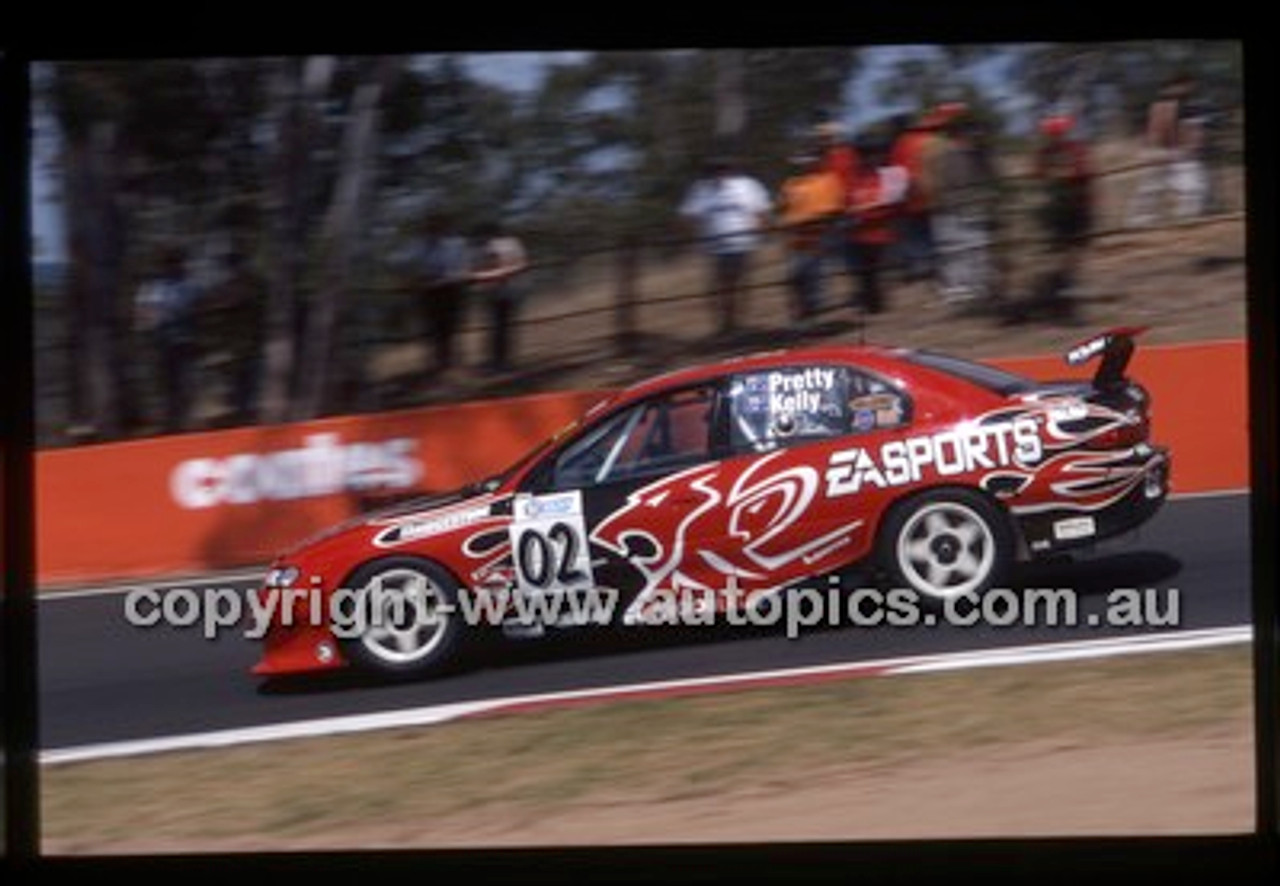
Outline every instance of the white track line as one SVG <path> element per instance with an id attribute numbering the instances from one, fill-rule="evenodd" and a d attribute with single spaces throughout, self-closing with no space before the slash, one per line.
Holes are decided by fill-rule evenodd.
<path id="1" fill-rule="evenodd" d="M 1251 642 L 1252 626 L 1230 627 L 942 654 L 938 654 L 643 683 L 455 703 L 368 714 L 337 716 L 288 723 L 137 740 L 113 742 L 41 751 L 40 762 L 49 765 L 135 756 L 163 752 L 231 747 L 251 743 L 357 733 L 383 729 L 433 725 L 480 714 L 531 706 L 552 706 L 586 700 L 619 700 L 627 697 L 671 693 L 700 688 L 741 688 L 790 680 L 866 672 L 883 676 L 1102 658 L 1150 652 L 1182 650 Z"/>

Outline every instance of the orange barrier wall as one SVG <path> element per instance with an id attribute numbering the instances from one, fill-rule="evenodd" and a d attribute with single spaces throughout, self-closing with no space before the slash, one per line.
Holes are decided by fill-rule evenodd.
<path id="1" fill-rule="evenodd" d="M 202 571 L 263 563 L 279 550 L 327 526 L 360 512 L 364 490 L 445 490 L 496 472 L 581 414 L 602 395 L 598 392 L 570 392 L 315 421 L 290 425 L 220 431 L 40 452 L 35 460 L 38 581 L 44 585 Z M 1245 487 L 1248 483 L 1246 353 L 1243 341 L 1138 348 L 1129 373 L 1150 388 L 1154 399 L 1153 437 L 1174 449 L 1173 489 L 1184 492 Z M 1039 379 L 1088 377 L 1094 366 L 1069 369 L 1058 356 L 991 361 Z"/>
<path id="2" fill-rule="evenodd" d="M 1242 340 L 1144 347 L 1140 341 L 1126 374 L 1143 384 L 1152 396 L 1152 440 L 1171 448 L 1173 460 L 1172 487 L 1175 492 L 1199 492 L 1243 488 L 1249 485 L 1247 348 Z M 1041 380 L 1090 377 L 1097 366 L 1095 361 L 1080 367 L 1068 367 L 1060 357 L 1033 357 L 989 361 L 995 365 Z"/>
<path id="3" fill-rule="evenodd" d="M 207 432 L 39 452 L 36 461 L 37 580 L 43 585 L 161 574 L 191 573 L 266 562 L 276 552 L 325 527 L 359 513 L 363 496 L 387 492 L 452 489 L 500 470 L 576 418 L 602 397 L 598 392 L 571 392 L 322 420 L 296 424 Z"/>

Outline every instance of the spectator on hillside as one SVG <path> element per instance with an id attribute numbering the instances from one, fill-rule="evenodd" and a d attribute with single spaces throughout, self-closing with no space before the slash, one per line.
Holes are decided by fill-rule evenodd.
<path id="1" fill-rule="evenodd" d="M 1092 223 L 1093 207 L 1093 173 L 1086 144 L 1074 132 L 1074 119 L 1068 115 L 1053 115 L 1042 120 L 1040 126 L 1042 139 L 1035 155 L 1034 174 L 1043 186 L 1042 220 L 1055 258 L 1054 265 L 1042 294 L 1050 301 L 1057 303 L 1074 284 Z"/>
<path id="2" fill-rule="evenodd" d="M 454 342 L 462 321 L 471 269 L 466 239 L 453 231 L 453 221 L 447 213 L 437 211 L 429 214 L 424 223 L 417 265 L 422 295 L 421 305 L 426 328 L 434 344 L 435 371 L 438 376 L 449 371 L 454 363 Z"/>
<path id="3" fill-rule="evenodd" d="M 939 126 L 957 106 L 945 105 L 922 114 L 916 121 L 906 125 L 895 138 L 890 151 L 890 159 L 893 165 L 903 168 L 907 172 L 908 189 L 898 220 L 897 252 L 907 279 L 929 280 L 934 276 L 936 269 L 936 250 L 933 237 L 932 214 L 932 196 L 927 189 L 925 169 L 926 156 L 939 137 Z"/>
<path id="4" fill-rule="evenodd" d="M 793 173 L 781 186 L 777 207 L 779 223 L 786 233 L 788 250 L 787 278 L 793 294 L 793 318 L 802 329 L 809 328 L 821 306 L 823 285 L 824 255 L 829 233 L 844 214 L 846 189 L 838 175 L 825 166 L 821 155 L 801 152 L 790 159 Z"/>
<path id="5" fill-rule="evenodd" d="M 163 430 L 169 434 L 185 430 L 191 398 L 191 377 L 197 355 L 197 313 L 199 293 L 187 276 L 185 251 L 180 247 L 172 247 L 161 252 L 155 278 L 142 286 L 135 297 L 135 315 L 138 328 L 143 332 L 154 355 L 161 388 Z"/>
<path id="6" fill-rule="evenodd" d="M 813 135 L 815 147 L 820 159 L 822 169 L 835 175 L 840 182 L 844 202 L 843 209 L 848 210 L 848 199 L 860 162 L 857 149 L 840 124 L 833 120 L 825 119 L 814 127 Z M 857 278 L 856 250 L 851 239 L 850 217 L 845 212 L 835 225 L 829 226 L 826 243 L 826 251 L 848 275 L 850 283 L 850 298 L 856 298 Z"/>
<path id="7" fill-rule="evenodd" d="M 1194 111 L 1202 120 L 1199 156 L 1205 173 L 1206 191 L 1202 205 L 1202 213 L 1209 214 L 1231 211 L 1224 180 L 1229 152 L 1229 124 L 1230 114 L 1219 97 L 1207 93 Z"/>
<path id="8" fill-rule="evenodd" d="M 1195 94 L 1193 78 L 1182 73 L 1171 79 L 1148 109 L 1144 140 L 1145 153 L 1151 164 L 1143 173 L 1129 203 L 1127 223 L 1131 226 L 1147 226 L 1163 216 L 1166 200 L 1172 197 L 1172 212 L 1175 218 L 1189 218 L 1203 213 L 1208 195 L 1208 181 L 1204 160 L 1207 113 Z"/>
<path id="9" fill-rule="evenodd" d="M 680 214 L 697 232 L 711 260 L 710 290 L 720 333 L 723 337 L 737 332 L 739 310 L 744 307 L 745 283 L 748 274 L 750 257 L 759 245 L 762 231 L 767 227 L 771 208 L 768 192 L 757 180 L 737 170 L 731 160 L 720 158 L 710 163 L 704 176 L 692 185 L 680 207 Z"/>
<path id="10" fill-rule="evenodd" d="M 869 314 L 880 313 L 884 308 L 882 285 L 882 272 L 885 265 L 887 252 L 896 238 L 895 224 L 908 191 L 908 174 L 904 168 L 893 163 L 890 157 L 890 145 L 886 138 L 873 134 L 860 139 L 858 147 L 862 161 L 849 193 L 849 212 L 853 222 L 851 236 L 860 284 L 856 303 Z"/>
<path id="11" fill-rule="evenodd" d="M 832 120 L 823 120 L 814 127 L 814 137 L 822 171 L 834 173 L 847 189 L 851 184 L 858 167 L 859 161 L 858 151 L 845 135 L 843 127 L 837 122 Z"/>
<path id="12" fill-rule="evenodd" d="M 994 294 L 994 278 L 991 260 L 992 213 L 996 184 L 979 153 L 968 111 L 961 106 L 950 111 L 942 121 L 938 138 L 927 150 L 924 165 L 924 184 L 931 198 L 932 230 L 938 258 L 939 291 L 944 302 L 952 305 L 972 300 L 986 300 Z"/>
<path id="13" fill-rule="evenodd" d="M 1008 179 L 1002 175 L 992 127 L 989 122 L 975 116 L 969 127 L 972 152 L 978 179 L 983 185 L 986 224 L 989 240 L 988 260 L 990 267 L 988 295 L 997 300 L 1003 301 L 1007 297 L 1011 267 L 1009 240 L 1006 236 L 1007 212 L 1012 194 Z"/>
<path id="14" fill-rule="evenodd" d="M 512 328 L 523 292 L 520 277 L 528 267 L 527 255 L 520 240 L 504 230 L 500 223 L 491 222 L 478 229 L 479 241 L 474 270 L 471 275 L 471 282 L 487 305 L 490 329 L 489 356 L 485 369 L 494 372 L 505 372 L 511 368 Z"/>
<path id="15" fill-rule="evenodd" d="M 264 319 L 267 290 L 265 281 L 252 266 L 243 253 L 237 250 L 227 257 L 227 277 L 210 295 L 211 319 L 216 346 L 225 352 L 229 358 L 228 377 L 233 422 L 241 424 L 252 423 L 256 414 L 259 383 L 262 370 Z"/>

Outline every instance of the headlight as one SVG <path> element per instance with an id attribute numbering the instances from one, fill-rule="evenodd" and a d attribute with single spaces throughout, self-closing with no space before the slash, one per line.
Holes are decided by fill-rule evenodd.
<path id="1" fill-rule="evenodd" d="M 271 567 L 264 580 L 264 586 L 272 588 L 286 588 L 292 586 L 300 574 L 300 570 L 294 566 Z"/>

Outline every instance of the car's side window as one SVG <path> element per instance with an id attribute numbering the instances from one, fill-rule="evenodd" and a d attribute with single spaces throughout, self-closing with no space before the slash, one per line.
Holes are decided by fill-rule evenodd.
<path id="1" fill-rule="evenodd" d="M 902 427 L 911 422 L 911 401 L 901 390 L 867 373 L 850 370 L 850 382 L 848 394 L 850 433 L 865 433 L 876 430 L 884 430 Z"/>
<path id="2" fill-rule="evenodd" d="M 702 386 L 672 392 L 648 399 L 613 416 L 566 447 L 556 458 L 551 479 L 551 488 L 559 490 L 585 487 L 663 473 L 694 465 L 713 457 L 715 448 L 714 418 L 717 392 L 715 386 Z"/>
<path id="3" fill-rule="evenodd" d="M 728 395 L 730 442 L 734 450 L 762 452 L 781 446 L 900 426 L 910 420 L 910 404 L 908 398 L 895 388 L 869 374 L 838 365 L 798 365 L 738 374 L 731 379 Z"/>

